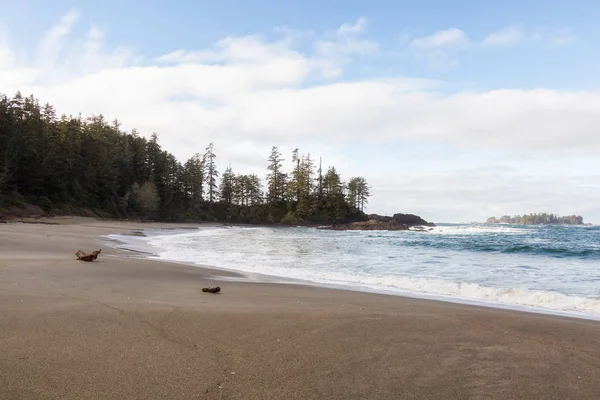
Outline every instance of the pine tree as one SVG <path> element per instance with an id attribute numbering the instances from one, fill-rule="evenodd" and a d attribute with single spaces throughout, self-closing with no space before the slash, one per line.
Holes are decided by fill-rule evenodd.
<path id="1" fill-rule="evenodd" d="M 209 202 L 211 208 L 214 201 L 217 197 L 218 191 L 217 180 L 219 175 L 216 164 L 216 157 L 214 143 L 211 142 L 207 147 L 205 151 L 204 157 L 205 175 L 205 180 L 207 187 Z"/>
<path id="2" fill-rule="evenodd" d="M 224 172 L 221 177 L 221 182 L 220 189 L 221 201 L 231 206 L 233 200 L 234 190 L 234 177 L 231 166 L 230 164 Z"/>
<path id="3" fill-rule="evenodd" d="M 294 194 L 293 200 L 297 202 L 300 201 L 300 197 L 301 187 L 300 183 L 301 179 L 301 160 L 298 153 L 299 151 L 297 147 L 293 152 L 292 159 L 294 166 L 293 175 L 292 173 L 292 178 L 289 183 L 290 183 L 292 190 Z M 289 198 L 292 199 L 292 197 Z"/>
<path id="4" fill-rule="evenodd" d="M 247 180 L 245 175 L 235 175 L 233 179 L 233 200 L 236 205 L 246 206 L 247 190 L 246 183 L 247 185 Z"/>
<path id="5" fill-rule="evenodd" d="M 285 195 L 287 179 L 287 175 L 282 172 L 282 162 L 285 161 L 281 157 L 278 147 L 273 146 L 268 160 L 269 162 L 268 170 L 270 171 L 267 177 L 267 183 L 268 187 L 267 192 L 267 203 L 274 204 L 281 202 L 285 202 Z"/>
<path id="6" fill-rule="evenodd" d="M 364 211 L 364 206 L 368 203 L 368 199 L 370 196 L 370 189 L 366 181 L 363 177 L 354 177 L 349 180 L 347 187 L 347 193 L 346 197 L 349 204 L 354 208 L 359 210 Z"/>
<path id="7" fill-rule="evenodd" d="M 264 197 L 261 179 L 255 174 L 234 176 L 230 166 L 223 174 L 217 187 L 218 176 L 214 143 L 210 143 L 203 155 L 196 153 L 183 165 L 170 153 L 162 149 L 156 132 L 147 140 L 134 129 L 129 133 L 121 131 L 121 123 L 115 119 L 111 121 L 98 114 L 83 119 L 82 114 L 57 117 L 56 110 L 49 104 L 41 105 L 33 96 L 25 97 L 18 93 L 12 99 L 0 94 L 0 208 L 9 210 L 13 205 L 36 204 L 47 210 L 71 210 L 75 207 L 92 210 L 100 215 L 117 217 L 148 216 L 168 220 L 193 217 L 198 218 L 208 216 L 221 219 L 231 216 L 242 221 L 280 221 L 289 210 L 289 222 L 300 218 L 310 221 L 342 220 L 357 213 L 356 208 L 364 209 L 369 197 L 369 189 L 364 181 L 349 182 L 347 198 L 344 192 L 344 185 L 335 168 L 324 174 L 321 159 L 316 173 L 310 154 L 301 156 L 297 148 L 292 154 L 293 165 L 289 179 L 282 166 L 284 161 L 277 147 L 271 149 Z M 555 220 L 564 223 L 577 223 L 579 216 L 558 217 L 542 214 L 531 218 L 534 222 Z M 217 200 L 230 207 L 211 207 Z"/>
<path id="8" fill-rule="evenodd" d="M 308 219 L 316 213 L 316 205 L 313 199 L 313 180 L 312 176 L 314 167 L 309 153 L 307 156 L 302 156 L 299 167 L 298 181 L 297 184 L 299 188 L 298 193 L 299 194 L 298 203 L 296 209 L 296 217 L 303 219 Z"/>
<path id="9" fill-rule="evenodd" d="M 308 199 L 312 193 L 314 184 L 313 181 L 314 165 L 309 153 L 308 155 L 302 158 L 300 175 L 302 176 L 300 180 L 301 184 L 300 193 L 300 197 L 304 199 Z"/>
<path id="10" fill-rule="evenodd" d="M 247 197 L 249 202 L 248 204 L 252 206 L 258 205 L 262 203 L 263 196 L 262 189 L 262 185 L 259 177 L 255 174 L 246 175 L 246 179 Z"/>
<path id="11" fill-rule="evenodd" d="M 353 208 L 358 209 L 360 208 L 359 201 L 359 194 L 360 178 L 356 177 L 352 177 L 348 182 L 347 187 L 347 201 Z"/>
<path id="12" fill-rule="evenodd" d="M 323 184 L 322 165 L 322 159 L 320 156 L 319 160 L 318 179 L 318 192 L 317 197 L 318 195 L 318 200 L 321 201 L 323 196 Z"/>
<path id="13" fill-rule="evenodd" d="M 370 196 L 370 189 L 365 179 L 361 177 L 360 178 L 358 190 L 358 200 L 360 204 L 360 209 L 363 213 L 364 212 L 364 208 L 366 203 L 368 203 L 368 199 Z"/>
<path id="14" fill-rule="evenodd" d="M 190 208 L 196 213 L 199 211 L 203 204 L 205 169 L 203 156 L 196 152 L 184 165 L 184 185 Z"/>

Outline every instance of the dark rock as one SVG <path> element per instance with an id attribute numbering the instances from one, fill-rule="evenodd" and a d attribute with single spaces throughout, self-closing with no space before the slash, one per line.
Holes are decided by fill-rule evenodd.
<path id="1" fill-rule="evenodd" d="M 361 221 L 345 224 L 336 225 L 329 227 L 319 227 L 320 229 L 343 230 L 386 230 L 393 231 L 408 230 L 412 227 L 422 227 L 411 230 L 427 232 L 427 231 L 424 227 L 434 227 L 435 224 L 425 221 L 421 217 L 411 214 L 394 214 L 394 216 L 382 216 L 375 214 L 368 215 L 368 221 Z"/>
<path id="2" fill-rule="evenodd" d="M 387 223 L 392 221 L 393 219 L 393 217 L 387 216 L 383 216 L 375 214 L 371 214 L 368 216 L 368 220 L 373 220 L 378 222 Z"/>
<path id="3" fill-rule="evenodd" d="M 435 224 L 426 221 L 420 217 L 416 215 L 410 214 L 403 214 L 399 213 L 393 215 L 393 219 L 396 223 L 411 226 L 435 226 Z"/>
<path id="4" fill-rule="evenodd" d="M 219 293 L 221 289 L 220 288 L 219 286 L 215 287 L 212 287 L 202 288 L 202 292 L 217 293 Z"/>

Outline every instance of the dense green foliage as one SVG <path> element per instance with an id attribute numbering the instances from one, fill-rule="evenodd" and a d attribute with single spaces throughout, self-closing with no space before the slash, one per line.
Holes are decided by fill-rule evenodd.
<path id="1" fill-rule="evenodd" d="M 517 215 L 512 217 L 510 216 L 502 216 L 501 218 L 497 219 L 493 217 L 488 218 L 487 223 L 506 223 L 532 225 L 552 224 L 571 225 L 579 225 L 583 224 L 583 217 L 574 215 L 560 217 L 551 213 L 537 213 L 535 214 Z"/>
<path id="2" fill-rule="evenodd" d="M 0 212 L 31 204 L 53 213 L 91 212 L 96 215 L 124 218 L 137 217 L 165 220 L 216 220 L 253 223 L 346 222 L 365 218 L 363 210 L 369 196 L 369 189 L 363 177 L 352 177 L 346 186 L 335 168 L 331 166 L 324 174 L 320 162 L 317 172 L 311 155 L 301 155 L 294 150 L 287 174 L 284 157 L 276 146 L 269 155 L 265 191 L 260 177 L 256 175 L 235 174 L 231 166 L 219 174 L 215 144 L 210 143 L 203 154 L 198 153 L 182 164 L 171 154 L 160 147 L 156 133 L 147 140 L 134 130 L 128 133 L 121 130 L 118 121 L 108 122 L 101 115 L 87 118 L 62 115 L 58 118 L 53 107 L 48 104 L 41 106 L 33 96 L 25 98 L 18 92 L 12 99 L 0 94 Z"/>

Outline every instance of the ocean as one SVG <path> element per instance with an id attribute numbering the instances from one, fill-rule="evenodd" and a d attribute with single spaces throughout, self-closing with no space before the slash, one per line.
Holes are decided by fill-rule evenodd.
<path id="1" fill-rule="evenodd" d="M 471 224 L 441 224 L 427 232 L 407 231 L 332 231 L 301 227 L 201 226 L 197 229 L 167 230 L 146 230 L 143 235 L 109 235 L 121 247 L 147 253 L 149 257 L 208 266 L 243 272 L 247 279 L 306 283 L 316 285 L 399 295 L 596 319 L 600 319 L 600 226 L 538 226 Z"/>

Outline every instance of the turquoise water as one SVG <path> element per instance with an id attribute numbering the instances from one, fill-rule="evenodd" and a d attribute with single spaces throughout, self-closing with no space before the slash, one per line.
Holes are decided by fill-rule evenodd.
<path id="1" fill-rule="evenodd" d="M 467 225 L 445 224 L 427 232 L 349 231 L 327 231 L 308 228 L 224 227 L 202 227 L 196 230 L 164 234 L 156 232 L 145 238 L 120 238 L 132 245 L 131 240 L 143 241 L 159 258 L 193 263 L 246 272 L 250 276 L 261 274 L 359 290 L 365 290 L 513 308 L 523 308 L 535 311 L 553 312 L 600 318 L 600 226 L 563 226 Z"/>

